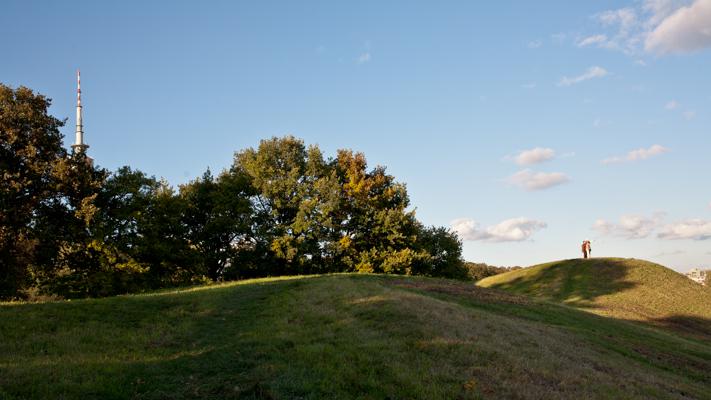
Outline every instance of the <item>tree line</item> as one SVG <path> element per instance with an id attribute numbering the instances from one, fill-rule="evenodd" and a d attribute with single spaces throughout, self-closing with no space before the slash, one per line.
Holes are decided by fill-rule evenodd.
<path id="1" fill-rule="evenodd" d="M 405 185 L 399 182 L 380 165 L 369 169 L 364 154 L 340 149 L 333 157 L 326 157 L 319 148 L 291 136 L 262 140 L 258 147 L 237 151 L 231 166 L 215 176 L 209 169 L 199 178 L 177 188 L 127 166 L 112 172 L 92 164 L 83 152 L 71 153 L 62 146 L 61 121 L 47 113 L 52 100 L 25 87 L 14 89 L 0 83 L 0 298 L 9 299 L 38 295 L 53 295 L 69 298 L 103 296 L 206 282 L 267 276 L 340 272 L 390 273 L 466 279 L 469 274 L 461 256 L 461 243 L 456 234 L 443 227 L 428 227 L 419 222 L 411 209 Z"/>

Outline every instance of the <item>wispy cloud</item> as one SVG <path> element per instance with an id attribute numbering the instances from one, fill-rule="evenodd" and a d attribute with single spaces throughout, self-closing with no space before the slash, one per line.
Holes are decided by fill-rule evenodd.
<path id="1" fill-rule="evenodd" d="M 557 172 L 550 173 L 540 172 L 536 172 L 529 169 L 524 169 L 510 176 L 506 181 L 510 184 L 516 186 L 527 191 L 534 191 L 543 190 L 569 182 L 570 178 L 565 174 Z"/>
<path id="2" fill-rule="evenodd" d="M 639 215 L 626 215 L 621 217 L 619 223 L 615 223 L 602 219 L 598 219 L 592 227 L 602 235 L 612 235 L 629 239 L 641 239 L 649 237 L 656 231 L 656 237 L 665 240 L 697 240 L 699 241 L 711 239 L 711 220 L 699 219 L 701 218 L 683 220 L 665 224 L 663 221 L 665 213 L 660 212 L 654 214 L 650 217 Z M 671 255 L 663 253 L 657 256 L 666 255 Z"/>
<path id="3" fill-rule="evenodd" d="M 370 52 L 363 52 L 356 60 L 357 64 L 363 64 L 371 61 L 371 56 Z"/>
<path id="4" fill-rule="evenodd" d="M 584 38 L 576 44 L 581 47 L 592 46 L 618 50 L 630 55 L 638 54 L 644 51 L 661 55 L 673 53 L 685 53 L 711 47 L 711 0 L 639 0 L 634 6 L 604 11 L 593 16 L 594 20 L 599 24 L 604 33 L 595 33 Z"/>
<path id="5" fill-rule="evenodd" d="M 522 88 L 527 89 L 533 89 L 537 86 L 535 82 L 531 82 L 522 85 Z"/>
<path id="6" fill-rule="evenodd" d="M 612 157 L 602 160 L 602 164 L 612 164 L 626 162 L 632 162 L 646 159 L 669 152 L 669 148 L 656 144 L 648 148 L 642 148 L 630 151 L 624 156 L 618 156 Z"/>
<path id="7" fill-rule="evenodd" d="M 611 235 L 631 239 L 640 239 L 648 237 L 656 228 L 660 226 L 665 214 L 660 212 L 648 217 L 640 215 L 624 215 L 620 217 L 619 222 L 615 223 L 603 219 L 599 219 L 594 223 L 592 228 L 603 235 Z"/>
<path id="8" fill-rule="evenodd" d="M 696 111 L 687 109 L 688 110 L 681 111 L 682 105 L 678 102 L 675 100 L 671 100 L 665 104 L 665 109 L 671 111 L 678 110 L 680 111 L 682 116 L 687 120 L 689 120 L 693 119 L 696 115 Z"/>
<path id="9" fill-rule="evenodd" d="M 481 228 L 478 222 L 472 219 L 464 218 L 458 219 L 451 222 L 451 227 L 459 236 L 462 240 L 469 241 L 508 242 L 518 242 L 527 240 L 536 232 L 547 227 L 545 222 L 522 217 L 505 220 L 495 225 L 485 228 Z"/>
<path id="10" fill-rule="evenodd" d="M 687 219 L 689 220 L 680 221 L 666 225 L 662 228 L 658 235 L 660 239 L 678 240 L 682 239 L 703 240 L 711 239 L 711 221 L 700 219 Z"/>
<path id="11" fill-rule="evenodd" d="M 669 110 L 673 110 L 677 109 L 680 105 L 676 100 L 672 100 L 668 102 L 667 102 L 665 106 L 665 109 Z"/>
<path id="12" fill-rule="evenodd" d="M 534 40 L 529 42 L 528 42 L 527 46 L 532 49 L 535 49 L 541 47 L 543 43 L 542 42 L 541 40 Z"/>
<path id="13" fill-rule="evenodd" d="M 548 148 L 537 147 L 532 149 L 522 151 L 513 158 L 516 164 L 523 166 L 531 165 L 536 164 L 553 159 L 555 156 L 555 152 L 552 148 Z"/>
<path id="14" fill-rule="evenodd" d="M 557 85 L 560 86 L 569 86 L 588 80 L 595 78 L 599 78 L 608 75 L 608 71 L 601 67 L 597 66 L 591 66 L 587 71 L 580 75 L 573 77 L 568 77 L 566 76 L 560 79 Z"/>
<path id="15" fill-rule="evenodd" d="M 605 43 L 607 40 L 607 36 L 603 34 L 597 34 L 599 35 L 594 35 L 586 37 L 578 41 L 577 44 L 578 47 L 584 47 L 597 44 Z"/>
<path id="16" fill-rule="evenodd" d="M 693 119 L 696 115 L 696 111 L 692 110 L 687 110 L 682 113 L 685 119 L 689 120 Z"/>

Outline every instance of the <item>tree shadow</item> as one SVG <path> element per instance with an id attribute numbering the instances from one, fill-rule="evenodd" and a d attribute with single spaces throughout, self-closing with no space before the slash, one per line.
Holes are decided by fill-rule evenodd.
<path id="1" fill-rule="evenodd" d="M 650 324 L 663 329 L 676 332 L 688 337 L 706 342 L 711 343 L 711 320 L 697 316 L 687 315 L 672 315 L 672 316 L 661 318 L 656 318 L 649 321 Z"/>
<path id="2" fill-rule="evenodd" d="M 492 284 L 490 287 L 562 303 L 581 308 L 596 308 L 594 301 L 599 297 L 620 292 L 634 288 L 637 284 L 626 279 L 628 274 L 629 267 L 624 260 L 610 259 L 570 259 L 543 265 L 531 271 L 510 281 Z"/>
<path id="3" fill-rule="evenodd" d="M 378 285 L 358 286 L 344 292 L 328 291 L 341 286 L 327 285 L 299 294 L 304 281 L 297 279 L 152 296 L 140 296 L 66 303 L 26 305 L 0 310 L 0 335 L 14 328 L 26 336 L 7 337 L 13 344 L 0 350 L 10 350 L 0 362 L 0 398 L 162 399 L 219 398 L 269 399 L 284 396 L 291 398 L 317 397 L 312 393 L 345 393 L 368 393 L 373 398 L 387 398 L 388 394 L 397 393 L 402 398 L 425 398 L 407 391 L 411 384 L 391 370 L 394 362 L 409 363 L 429 371 L 428 359 L 421 358 L 422 349 L 405 349 L 413 342 L 432 339 L 433 324 L 421 326 L 416 305 L 384 297 Z M 541 322 L 566 326 L 578 331 L 587 326 L 596 326 L 601 317 L 552 304 L 541 305 L 524 297 L 476 287 L 467 298 L 476 303 L 499 307 L 496 312 L 533 316 Z M 409 290 L 424 291 L 461 300 L 472 283 L 424 279 L 406 287 L 406 279 L 343 276 L 313 279 L 373 279 Z M 674 349 L 668 356 L 641 345 L 634 348 L 644 359 L 653 362 L 662 356 L 664 365 L 691 374 L 706 370 L 711 360 L 701 359 L 699 366 L 684 366 L 690 358 Z M 624 324 L 615 324 L 615 339 L 609 339 L 601 332 L 594 334 L 599 341 L 621 341 L 620 351 L 628 351 L 636 342 L 623 335 Z M 436 345 L 473 348 L 477 344 L 464 337 L 432 342 Z M 90 330 L 84 337 L 64 342 L 67 332 L 76 334 L 75 325 Z M 307 308 L 333 310 L 333 314 L 315 315 Z M 651 333 L 638 341 L 660 340 Z M 398 354 L 391 347 L 399 343 Z M 340 362 L 350 366 L 342 370 Z M 367 333 L 355 334 L 358 328 Z"/>

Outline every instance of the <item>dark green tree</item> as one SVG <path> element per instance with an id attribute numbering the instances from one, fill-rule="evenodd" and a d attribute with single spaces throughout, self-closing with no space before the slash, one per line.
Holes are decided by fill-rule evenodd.
<path id="1" fill-rule="evenodd" d="M 462 245 L 461 241 L 455 233 L 444 227 L 420 227 L 418 228 L 417 248 L 426 252 L 428 256 L 414 263 L 412 273 L 416 275 L 424 275 L 436 277 L 443 277 L 461 279 L 468 279 L 468 274 L 462 258 Z"/>
<path id="2" fill-rule="evenodd" d="M 49 207 L 59 199 L 55 170 L 58 161 L 67 156 L 62 146 L 62 136 L 59 129 L 64 123 L 47 113 L 51 100 L 24 87 L 16 89 L 0 84 L 0 298 L 11 298 L 20 296 L 22 291 L 31 284 L 31 276 L 29 266 L 35 261 L 41 238 L 36 226 L 39 209 Z"/>
<path id="3" fill-rule="evenodd" d="M 202 267 L 202 272 L 212 280 L 221 280 L 227 268 L 236 267 L 233 262 L 241 250 L 248 251 L 253 247 L 250 234 L 252 210 L 250 197 L 253 193 L 247 176 L 235 172 L 221 174 L 216 180 L 209 170 L 200 178 L 180 187 L 180 197 L 186 202 L 182 222 L 186 226 L 189 245 L 199 254 L 195 259 Z"/>

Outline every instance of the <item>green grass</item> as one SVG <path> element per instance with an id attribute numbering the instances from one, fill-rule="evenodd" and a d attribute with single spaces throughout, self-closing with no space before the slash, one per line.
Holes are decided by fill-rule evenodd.
<path id="1" fill-rule="evenodd" d="M 506 290 L 510 292 L 562 303 L 605 316 L 642 322 L 711 341 L 711 289 L 700 285 L 680 274 L 660 265 L 641 260 L 612 258 L 566 260 L 543 264 L 490 277 L 477 282 L 479 286 Z"/>
<path id="2" fill-rule="evenodd" d="M 183 399 L 192 398 L 333 399 L 578 398 L 678 399 L 687 398 L 711 398 L 711 345 L 658 330 L 496 290 L 483 289 L 469 283 L 435 279 L 349 274 L 314 277 L 257 280 L 189 290 L 91 300 L 37 304 L 0 305 L 0 399 Z"/>

